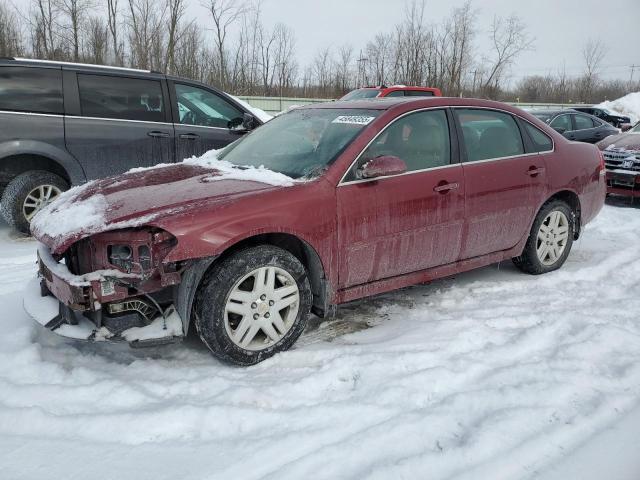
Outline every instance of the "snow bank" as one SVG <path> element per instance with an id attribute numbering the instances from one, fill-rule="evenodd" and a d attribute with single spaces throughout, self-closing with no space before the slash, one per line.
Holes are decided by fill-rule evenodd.
<path id="1" fill-rule="evenodd" d="M 639 121 L 640 121 L 640 92 L 632 92 L 616 100 L 610 101 L 606 101 L 594 106 L 597 107 L 609 109 L 613 114 L 629 116 L 633 125 Z"/>
<path id="2" fill-rule="evenodd" d="M 527 478 L 545 479 L 547 468 L 622 419 L 640 404 L 640 285 L 640 209 L 607 206 L 593 224 L 587 225 L 562 270 L 534 277 L 519 273 L 509 262 L 343 306 L 334 320 L 313 322 L 294 349 L 248 369 L 219 364 L 196 339 L 151 351 L 65 341 L 35 325 L 22 311 L 20 293 L 35 267 L 35 242 L 11 242 L 0 229 L 0 329 L 5 333 L 0 336 L 0 468 L 3 478 L 41 479 L 46 465 L 47 478 L 71 478 L 155 480 L 173 478 L 383 479 L 400 478 L 521 480 Z M 612 438 L 605 449 L 594 453 L 601 464 L 624 462 Z M 585 479 L 583 475 L 568 473 L 562 478 Z"/>
<path id="3" fill-rule="evenodd" d="M 264 123 L 268 122 L 270 120 L 274 117 L 263 110 L 256 107 L 251 106 L 250 104 L 243 100 L 235 96 L 228 94 L 228 95 L 241 105 L 248 110 L 256 117 Z"/>

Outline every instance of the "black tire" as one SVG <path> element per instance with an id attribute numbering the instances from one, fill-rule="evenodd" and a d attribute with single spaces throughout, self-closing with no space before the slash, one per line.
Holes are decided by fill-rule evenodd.
<path id="1" fill-rule="evenodd" d="M 533 223 L 529 237 L 521 255 L 512 259 L 513 263 L 523 272 L 535 275 L 547 273 L 559 269 L 565 262 L 570 252 L 573 243 L 575 232 L 575 213 L 568 204 L 560 200 L 551 200 L 543 205 L 536 217 Z M 563 213 L 567 219 L 569 224 L 568 237 L 563 252 L 553 264 L 549 265 L 543 263 L 538 256 L 537 252 L 538 242 L 538 233 L 542 224 L 545 220 L 553 211 L 559 211 Z"/>
<path id="2" fill-rule="evenodd" d="M 253 365 L 291 347 L 302 333 L 307 323 L 312 303 L 312 294 L 306 269 L 296 257 L 287 251 L 277 247 L 268 245 L 261 245 L 240 250 L 213 266 L 205 275 L 197 291 L 193 311 L 196 328 L 201 338 L 215 356 L 225 362 L 243 366 Z M 263 266 L 275 266 L 287 271 L 296 282 L 299 292 L 298 313 L 289 330 L 278 342 L 261 350 L 246 350 L 238 345 L 230 338 L 225 325 L 225 306 L 229 295 L 236 283 L 246 275 Z"/>
<path id="3" fill-rule="evenodd" d="M 34 189 L 42 185 L 52 185 L 63 191 L 68 189 L 69 185 L 64 179 L 57 175 L 47 171 L 37 170 L 25 172 L 15 177 L 6 187 L 2 195 L 0 202 L 0 210 L 3 216 L 10 226 L 23 233 L 30 234 L 29 221 L 25 216 L 23 212 L 23 205 L 28 194 Z"/>

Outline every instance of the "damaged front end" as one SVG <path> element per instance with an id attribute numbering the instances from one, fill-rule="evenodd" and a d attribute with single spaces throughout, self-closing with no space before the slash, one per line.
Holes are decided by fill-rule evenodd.
<path id="1" fill-rule="evenodd" d="M 182 338 L 186 332 L 190 305 L 179 305 L 179 301 L 192 301 L 193 296 L 184 294 L 180 287 L 182 275 L 190 267 L 189 263 L 172 263 L 163 261 L 177 243 L 175 237 L 165 231 L 155 228 L 134 228 L 96 234 L 75 243 L 61 255 L 53 256 L 46 245 L 40 243 L 38 251 L 39 276 L 28 286 L 24 299 L 25 309 L 38 323 L 63 336 L 92 341 L 125 341 L 134 346 L 153 345 L 173 342 Z"/>

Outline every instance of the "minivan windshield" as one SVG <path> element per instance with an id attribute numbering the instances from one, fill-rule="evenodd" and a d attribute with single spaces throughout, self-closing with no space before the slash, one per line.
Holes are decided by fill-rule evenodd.
<path id="1" fill-rule="evenodd" d="M 310 178 L 320 175 L 353 140 L 358 134 L 380 114 L 379 110 L 351 109 L 297 109 L 275 118 L 240 140 L 233 143 L 225 148 L 218 154 L 217 158 L 239 166 L 263 167 L 286 175 L 292 178 Z"/>

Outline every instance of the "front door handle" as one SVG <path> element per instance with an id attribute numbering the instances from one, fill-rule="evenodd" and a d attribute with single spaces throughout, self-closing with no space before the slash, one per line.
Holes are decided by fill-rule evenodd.
<path id="1" fill-rule="evenodd" d="M 199 135 L 194 133 L 187 133 L 185 134 L 180 134 L 179 137 L 181 139 L 195 140 L 195 139 L 199 138 Z"/>
<path id="2" fill-rule="evenodd" d="M 532 166 L 527 170 L 526 174 L 532 177 L 535 177 L 543 173 L 544 173 L 545 169 L 544 167 L 538 167 Z"/>
<path id="3" fill-rule="evenodd" d="M 171 135 L 170 134 L 166 132 L 156 131 L 151 131 L 147 133 L 148 136 L 156 138 L 167 138 Z"/>
<path id="4" fill-rule="evenodd" d="M 444 194 L 452 190 L 458 189 L 459 188 L 459 184 L 454 182 L 455 183 L 449 183 L 445 181 L 441 181 L 437 186 L 435 186 L 433 190 L 438 193 Z"/>

